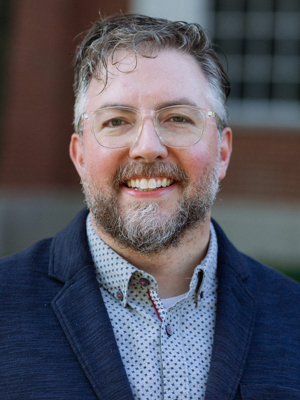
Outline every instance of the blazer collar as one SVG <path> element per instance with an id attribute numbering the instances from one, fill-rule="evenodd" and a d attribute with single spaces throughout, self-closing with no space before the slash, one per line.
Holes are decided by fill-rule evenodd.
<path id="1" fill-rule="evenodd" d="M 87 239 L 85 226 L 88 213 L 88 209 L 83 209 L 71 222 L 68 226 L 61 231 L 53 238 L 50 250 L 50 259 L 48 272 L 50 276 L 64 283 L 77 273 L 82 266 L 87 265 L 93 265 L 92 257 L 90 253 Z"/>
<path id="2" fill-rule="evenodd" d="M 233 399 L 237 391 L 247 357 L 253 332 L 256 312 L 255 300 L 250 292 L 254 292 L 254 280 L 250 273 L 244 256 L 236 250 L 226 237 L 219 226 L 214 222 L 215 227 L 218 239 L 218 290 L 217 311 L 215 331 L 213 350 L 209 375 L 207 385 L 205 400 L 213 400 L 217 399 L 228 400 Z"/>
<path id="3" fill-rule="evenodd" d="M 98 286 L 86 236 L 85 224 L 88 211 L 84 210 L 62 231 L 56 235 L 53 240 L 50 252 L 49 273 L 51 277 L 60 281 L 65 284 L 53 300 L 51 305 L 58 319 L 68 341 L 77 359 L 96 394 L 98 399 L 113 399 L 128 400 L 133 399 L 132 393 L 116 342 L 110 320 Z"/>

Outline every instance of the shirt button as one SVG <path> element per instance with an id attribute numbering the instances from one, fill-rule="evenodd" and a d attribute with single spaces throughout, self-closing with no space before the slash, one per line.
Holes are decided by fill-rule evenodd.
<path id="1" fill-rule="evenodd" d="M 144 278 L 140 278 L 139 280 L 139 284 L 143 287 L 145 287 L 149 285 L 150 283 L 148 279 Z"/>
<path id="2" fill-rule="evenodd" d="M 166 325 L 166 333 L 169 335 L 167 336 L 171 336 L 173 333 L 173 331 L 170 325 L 168 325 L 170 324 Z"/>
<path id="3" fill-rule="evenodd" d="M 117 297 L 121 302 L 123 299 L 123 294 L 120 288 L 117 292 Z"/>

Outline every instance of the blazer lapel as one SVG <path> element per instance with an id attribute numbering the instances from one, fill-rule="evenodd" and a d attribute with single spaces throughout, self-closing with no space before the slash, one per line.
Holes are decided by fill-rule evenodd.
<path id="1" fill-rule="evenodd" d="M 133 399 L 131 390 L 116 342 L 112 328 L 95 275 L 92 258 L 88 246 L 85 227 L 87 210 L 83 210 L 66 228 L 54 237 L 50 251 L 49 276 L 65 284 L 52 302 L 52 307 L 71 346 L 81 366 L 99 399 L 108 399 L 128 400 Z"/>
<path id="2" fill-rule="evenodd" d="M 67 282 L 52 302 L 52 307 L 79 362 L 99 399 L 121 399 L 126 400 L 133 399 L 132 394 L 123 364 L 120 356 L 111 325 L 99 288 L 95 276 L 94 270 L 92 266 L 87 266 L 79 270 L 79 271 L 74 277 Z"/>
<path id="3" fill-rule="evenodd" d="M 209 375 L 207 385 L 205 400 L 213 400 L 217 399 L 228 400 L 233 399 L 236 393 L 243 371 L 249 349 L 254 326 L 256 311 L 255 302 L 247 288 L 248 273 L 242 265 L 239 254 L 235 248 L 230 244 L 217 226 L 215 227 L 218 234 L 218 246 L 219 250 L 218 263 L 218 295 L 217 312 L 213 350 Z"/>

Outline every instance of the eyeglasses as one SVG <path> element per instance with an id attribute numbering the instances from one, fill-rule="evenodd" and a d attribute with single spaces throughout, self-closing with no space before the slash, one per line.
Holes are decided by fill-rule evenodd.
<path id="1" fill-rule="evenodd" d="M 140 112 L 134 109 L 127 107 L 107 107 L 94 111 L 83 113 L 81 117 L 80 128 L 80 133 L 82 133 L 84 120 L 91 120 L 91 128 L 98 143 L 105 148 L 114 148 L 114 149 L 131 147 L 138 138 L 142 129 L 145 117 L 152 117 L 156 133 L 160 140 L 166 145 L 172 147 L 187 147 L 195 145 L 201 139 L 206 123 L 206 118 L 215 118 L 218 128 L 222 129 L 222 123 L 216 112 L 210 110 L 183 105 L 175 105 L 161 109 L 142 116 Z"/>

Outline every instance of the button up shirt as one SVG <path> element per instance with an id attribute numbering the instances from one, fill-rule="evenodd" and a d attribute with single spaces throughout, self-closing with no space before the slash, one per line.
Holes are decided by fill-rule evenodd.
<path id="1" fill-rule="evenodd" d="M 195 400 L 204 398 L 212 351 L 216 313 L 217 291 L 217 239 L 213 224 L 210 225 L 210 241 L 207 255 L 195 269 L 191 278 L 189 291 L 185 295 L 174 298 L 172 307 L 165 308 L 158 294 L 158 284 L 153 276 L 133 266 L 110 248 L 94 231 L 89 214 L 87 221 L 87 233 L 90 250 L 94 261 L 98 282 L 111 322 L 115 337 L 135 400 L 186 399 Z"/>

